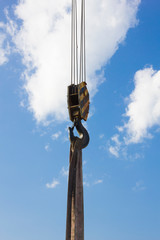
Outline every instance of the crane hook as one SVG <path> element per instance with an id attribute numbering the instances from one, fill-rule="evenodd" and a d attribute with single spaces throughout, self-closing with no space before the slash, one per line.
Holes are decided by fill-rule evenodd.
<path id="1" fill-rule="evenodd" d="M 72 151 L 76 148 L 76 149 L 81 150 L 86 147 L 87 147 L 88 144 L 90 139 L 89 136 L 88 132 L 84 126 L 82 125 L 81 120 L 77 118 L 77 120 L 76 118 L 72 127 L 69 127 L 69 138 L 71 143 L 71 147 Z M 80 137 L 74 136 L 73 130 L 75 126 Z"/>

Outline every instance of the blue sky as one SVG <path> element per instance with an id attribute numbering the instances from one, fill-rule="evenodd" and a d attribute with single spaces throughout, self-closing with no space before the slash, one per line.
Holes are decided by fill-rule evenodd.
<path id="1" fill-rule="evenodd" d="M 160 240 L 160 196 L 159 185 L 160 153 L 159 149 L 160 141 L 160 94 L 159 90 L 160 82 L 160 67 L 159 63 L 160 47 L 159 41 L 160 37 L 160 1 L 120 1 L 116 0 L 108 1 L 99 0 L 92 3 L 92 7 L 87 7 L 88 13 L 87 67 L 89 88 L 92 96 L 90 117 L 86 124 L 90 134 L 90 144 L 83 152 L 84 199 L 85 207 L 85 239 L 92 240 Z M 69 61 L 70 39 L 69 34 L 70 14 L 64 10 L 70 1 L 64 0 L 59 3 L 47 1 L 32 1 L 26 0 L 22 2 L 1 0 L 0 5 L 0 111 L 0 222 L 0 240 L 38 240 L 65 239 L 65 231 L 67 196 L 67 173 L 69 157 L 69 145 L 67 127 L 72 124 L 68 121 L 66 107 L 66 91 L 69 78 Z M 96 4 L 105 4 L 100 12 Z M 42 21 L 37 26 L 38 16 Z M 6 7 L 8 11 L 8 21 L 6 15 Z M 46 11 L 49 17 L 46 19 Z"/>

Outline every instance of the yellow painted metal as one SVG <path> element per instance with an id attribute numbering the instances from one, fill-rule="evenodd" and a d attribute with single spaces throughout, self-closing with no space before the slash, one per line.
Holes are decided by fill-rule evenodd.
<path id="1" fill-rule="evenodd" d="M 72 122 L 76 118 L 82 119 L 86 121 L 88 117 L 89 111 L 89 93 L 87 89 L 86 82 L 81 82 L 80 84 L 76 85 L 73 84 L 68 87 L 68 107 L 70 119 Z"/>

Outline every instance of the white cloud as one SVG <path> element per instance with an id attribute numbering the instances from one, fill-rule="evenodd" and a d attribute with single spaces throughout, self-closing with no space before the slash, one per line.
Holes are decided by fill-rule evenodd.
<path id="1" fill-rule="evenodd" d="M 53 139 L 51 140 L 56 140 L 61 136 L 62 132 L 61 131 L 57 131 L 59 132 L 52 134 L 51 138 Z"/>
<path id="2" fill-rule="evenodd" d="M 67 86 L 70 82 L 70 13 L 68 10 L 71 0 L 52 1 L 48 0 L 24 0 L 20 0 L 17 6 L 14 7 L 16 17 L 21 20 L 22 25 L 16 27 L 16 23 L 12 20 L 8 20 L 7 31 L 12 35 L 12 39 L 18 52 L 22 55 L 23 63 L 26 67 L 25 75 L 25 84 L 24 88 L 28 95 L 28 108 L 33 113 L 36 120 L 43 123 L 49 118 L 50 119 L 62 121 L 66 120 L 67 116 L 66 96 Z M 117 50 L 120 43 L 124 41 L 129 28 L 133 27 L 137 24 L 136 14 L 141 0 L 127 0 L 123 1 L 115 0 L 88 0 L 86 3 L 87 15 L 86 13 L 87 63 L 87 80 L 91 95 L 93 96 L 97 90 L 98 86 L 104 79 L 102 68 L 109 60 Z M 96 71 L 100 69 L 100 73 L 97 77 Z"/>
<path id="3" fill-rule="evenodd" d="M 23 100 L 20 102 L 20 107 L 24 108 L 25 106 L 25 104 Z"/>
<path id="4" fill-rule="evenodd" d="M 117 144 L 119 147 L 121 144 L 119 140 L 119 135 L 117 134 L 115 135 L 110 139 Z"/>
<path id="5" fill-rule="evenodd" d="M 61 183 L 57 180 L 53 179 L 54 180 L 50 183 L 48 183 L 47 182 L 46 187 L 52 189 L 58 187 L 56 186 L 60 184 Z"/>
<path id="6" fill-rule="evenodd" d="M 45 150 L 48 152 L 50 149 L 50 145 L 48 144 L 45 145 Z"/>
<path id="7" fill-rule="evenodd" d="M 3 29 L 5 28 L 5 24 L 2 22 L 0 22 L 0 28 Z"/>
<path id="8" fill-rule="evenodd" d="M 136 184 L 132 189 L 132 191 L 137 192 L 138 191 L 142 191 L 146 190 L 146 186 L 145 188 L 144 183 L 143 181 L 137 181 Z"/>
<path id="9" fill-rule="evenodd" d="M 109 152 L 113 155 L 118 158 L 119 156 L 119 148 L 118 150 L 117 146 L 110 146 L 109 148 Z"/>
<path id="10" fill-rule="evenodd" d="M 64 176 L 68 176 L 69 172 L 69 168 L 67 167 L 68 168 L 62 167 L 61 171 L 61 175 Z"/>
<path id="11" fill-rule="evenodd" d="M 4 46 L 4 43 L 6 39 L 6 35 L 2 33 L 0 33 L 0 65 L 2 65 L 8 61 L 7 55 L 9 54 L 9 48 L 6 46 Z M 1 27 L 1 22 L 0 24 L 0 29 Z"/>
<path id="12" fill-rule="evenodd" d="M 160 71 L 156 71 L 151 67 L 137 71 L 135 75 L 134 80 L 135 88 L 129 97 L 129 103 L 126 110 L 125 116 L 128 117 L 128 122 L 124 125 L 123 129 L 125 129 L 128 135 L 125 137 L 125 141 L 127 144 L 132 143 L 137 143 L 142 142 L 144 138 L 151 138 L 152 136 L 149 130 L 154 126 L 158 128 L 160 125 Z"/>
<path id="13" fill-rule="evenodd" d="M 129 144 L 133 144 L 142 143 L 145 139 L 149 138 L 153 138 L 153 126 L 154 128 L 154 133 L 158 133 L 160 128 L 160 70 L 158 71 L 154 70 L 151 66 L 143 69 L 136 72 L 134 78 L 134 89 L 130 95 L 126 98 L 128 104 L 126 108 L 125 114 L 123 114 L 123 118 L 124 122 L 123 126 L 117 126 L 118 134 L 115 134 L 111 139 L 108 146 L 109 152 L 117 158 L 121 156 L 125 159 L 132 161 L 134 161 L 140 158 L 143 158 L 143 154 L 137 153 L 130 155 L 128 155 L 128 151 L 127 147 Z"/>
<path id="14" fill-rule="evenodd" d="M 94 186 L 95 185 L 103 183 L 103 180 L 101 179 L 97 180 L 94 182 Z"/>
<path id="15" fill-rule="evenodd" d="M 119 153 L 121 145 L 121 142 L 119 140 L 119 136 L 120 135 L 116 134 L 110 139 L 112 140 L 112 144 L 109 145 L 109 152 L 113 155 L 118 158 L 119 157 Z"/>

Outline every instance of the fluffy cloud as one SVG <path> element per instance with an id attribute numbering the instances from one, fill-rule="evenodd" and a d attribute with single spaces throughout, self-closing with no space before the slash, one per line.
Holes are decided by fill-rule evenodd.
<path id="1" fill-rule="evenodd" d="M 48 144 L 46 144 L 45 147 L 44 147 L 47 152 L 50 150 L 50 145 Z"/>
<path id="2" fill-rule="evenodd" d="M 28 96 L 28 108 L 34 115 L 35 119 L 39 122 L 45 122 L 48 118 L 55 120 L 64 121 L 67 117 L 66 94 L 67 86 L 70 82 L 70 6 L 71 0 L 52 1 L 48 0 L 20 0 L 17 6 L 14 7 L 14 14 L 21 24 L 20 26 L 16 26 L 16 22 L 9 20 L 7 29 L 10 34 L 18 52 L 22 55 L 23 63 L 26 67 L 25 75 L 25 84 L 24 88 Z M 97 90 L 98 85 L 104 80 L 102 68 L 117 50 L 119 45 L 125 39 L 128 29 L 137 25 L 136 14 L 141 0 L 89 0 L 86 3 L 87 15 L 86 13 L 87 67 L 87 80 L 91 95 L 93 96 Z M 101 73 L 97 77 L 97 70 Z"/>
<path id="3" fill-rule="evenodd" d="M 68 178 L 69 171 L 69 167 L 65 168 L 66 167 L 62 167 L 61 172 L 60 172 L 62 176 L 67 176 Z"/>
<path id="4" fill-rule="evenodd" d="M 119 157 L 119 153 L 121 145 L 121 142 L 119 140 L 119 135 L 118 134 L 114 135 L 111 139 L 112 141 L 112 145 L 109 146 L 109 152 L 113 155 L 118 158 Z"/>
<path id="5" fill-rule="evenodd" d="M 128 117 L 128 121 L 125 125 L 124 128 L 127 132 L 127 137 L 125 137 L 125 141 L 127 144 L 130 143 L 136 143 L 140 142 L 145 138 L 151 138 L 152 136 L 150 132 L 150 129 L 155 126 L 160 126 L 160 71 L 156 71 L 151 67 L 147 68 L 137 71 L 135 75 L 134 80 L 135 88 L 129 97 L 129 103 L 126 110 L 125 116 Z"/>
<path id="6" fill-rule="evenodd" d="M 51 140 L 56 140 L 61 136 L 62 132 L 60 131 L 57 132 L 53 134 L 52 134 L 51 138 L 53 139 Z"/>
<path id="7" fill-rule="evenodd" d="M 4 42 L 6 38 L 6 36 L 4 34 L 0 33 L 0 65 L 2 65 L 8 61 L 7 54 L 8 54 L 8 50 L 5 48 L 4 47 Z"/>
<path id="8" fill-rule="evenodd" d="M 103 183 L 103 180 L 101 179 L 97 180 L 94 182 L 94 186 L 95 185 Z"/>
<path id="9" fill-rule="evenodd" d="M 123 119 L 125 122 L 123 126 L 117 127 L 119 133 L 114 135 L 111 139 L 108 148 L 109 152 L 116 157 L 119 157 L 120 154 L 128 158 L 126 150 L 126 146 L 133 143 L 141 143 L 144 139 L 153 137 L 153 130 L 152 132 L 153 127 L 157 128 L 155 132 L 159 132 L 160 126 L 160 69 L 158 72 L 151 67 L 148 68 L 145 68 L 136 72 L 134 78 L 134 85 L 135 85 L 134 89 L 127 99 L 128 103 Z M 139 153 L 134 156 L 135 159 L 139 158 Z"/>
<path id="10" fill-rule="evenodd" d="M 58 187 L 56 186 L 60 184 L 59 181 L 54 179 L 51 183 L 47 183 L 46 186 L 48 188 L 52 189 Z"/>

